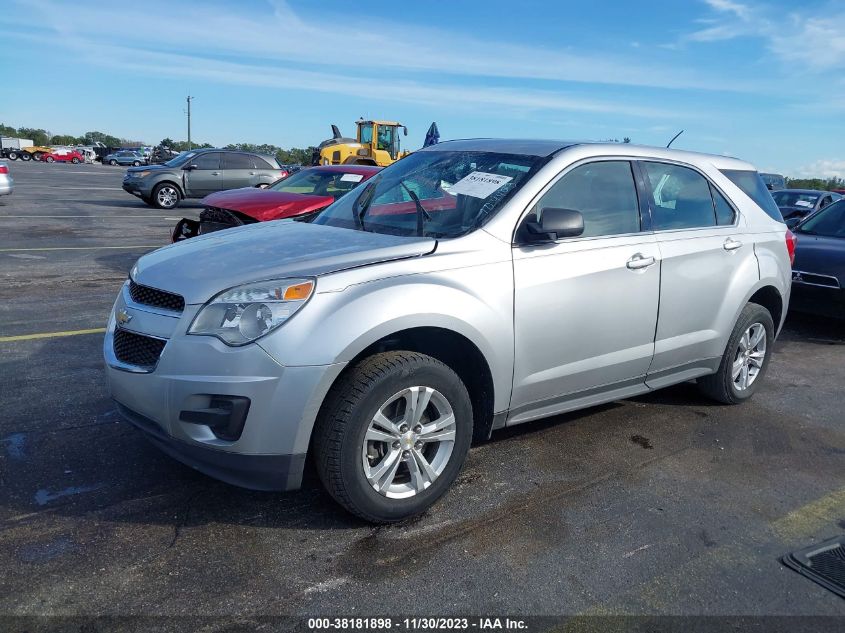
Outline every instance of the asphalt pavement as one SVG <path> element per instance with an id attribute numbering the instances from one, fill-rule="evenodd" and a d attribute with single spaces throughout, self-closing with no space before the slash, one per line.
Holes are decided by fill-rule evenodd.
<path id="1" fill-rule="evenodd" d="M 169 211 L 155 210 L 120 189 L 123 169 L 102 166 L 10 163 L 16 192 L 0 201 L 0 615 L 205 615 L 233 622 L 260 615 L 398 614 L 411 615 L 845 615 L 845 601 L 780 564 L 782 554 L 845 533 L 845 325 L 792 315 L 776 347 L 766 382 L 751 402 L 734 408 L 712 404 L 689 384 L 496 433 L 490 442 L 473 448 L 457 483 L 442 501 L 417 520 L 381 529 L 360 522 L 337 507 L 313 480 L 295 493 L 259 493 L 238 489 L 203 476 L 159 453 L 117 414 L 104 389 L 101 330 L 120 285 L 138 256 L 168 242 L 170 229 L 182 215 L 197 218 L 197 202 Z"/>

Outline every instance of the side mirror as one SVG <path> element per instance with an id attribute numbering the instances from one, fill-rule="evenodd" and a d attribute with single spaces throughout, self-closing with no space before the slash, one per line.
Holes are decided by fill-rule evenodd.
<path id="1" fill-rule="evenodd" d="M 183 170 L 188 171 L 194 170 L 198 168 L 199 167 L 195 164 L 188 164 L 190 165 L 185 165 L 183 168 Z"/>
<path id="2" fill-rule="evenodd" d="M 584 230 L 583 215 L 578 211 L 570 209 L 546 207 L 541 210 L 541 222 L 525 222 L 523 235 L 527 242 L 532 243 L 550 242 L 567 237 L 576 237 L 583 234 Z"/>
<path id="3" fill-rule="evenodd" d="M 404 136 L 406 136 L 408 135 L 408 131 L 407 127 L 403 126 L 403 132 Z"/>

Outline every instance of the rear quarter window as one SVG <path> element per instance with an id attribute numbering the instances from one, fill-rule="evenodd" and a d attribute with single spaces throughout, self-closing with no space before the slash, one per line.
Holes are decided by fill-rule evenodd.
<path id="1" fill-rule="evenodd" d="M 783 223 L 784 221 L 782 215 L 766 185 L 757 171 L 738 170 L 721 170 L 721 172 L 756 203 L 768 216 L 777 221 Z"/>

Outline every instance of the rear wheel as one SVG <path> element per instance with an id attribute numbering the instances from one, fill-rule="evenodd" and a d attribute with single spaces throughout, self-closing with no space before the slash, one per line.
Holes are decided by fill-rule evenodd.
<path id="1" fill-rule="evenodd" d="M 53 163 L 55 159 L 51 156 L 47 156 L 45 160 L 46 160 L 47 163 Z"/>
<path id="2" fill-rule="evenodd" d="M 138 167 L 136 166 L 140 166 L 142 164 L 138 161 L 133 161 L 132 165 Z"/>
<path id="3" fill-rule="evenodd" d="M 178 205 L 180 198 L 180 194 L 176 186 L 170 183 L 161 183 L 154 188 L 153 192 L 152 199 L 155 206 L 162 209 L 173 209 Z"/>
<path id="4" fill-rule="evenodd" d="M 468 393 L 460 378 L 447 366 L 434 358 L 419 353 L 402 351 L 377 354 L 364 360 L 340 379 L 327 396 L 315 429 L 314 446 L 317 468 L 321 481 L 333 498 L 349 511 L 369 521 L 383 523 L 394 522 L 422 513 L 448 490 L 464 463 L 472 435 L 472 409 Z"/>
<path id="5" fill-rule="evenodd" d="M 74 164 L 78 164 L 80 162 L 78 158 L 77 157 L 73 157 L 71 161 Z"/>
<path id="6" fill-rule="evenodd" d="M 108 164 L 112 166 L 116 166 L 117 165 L 117 161 L 114 159 L 112 159 L 108 161 Z"/>
<path id="7" fill-rule="evenodd" d="M 24 162 L 32 160 L 32 156 L 31 154 L 27 152 L 23 152 L 20 157 L 21 157 L 21 160 L 26 161 Z"/>
<path id="8" fill-rule="evenodd" d="M 715 374 L 698 379 L 698 384 L 701 390 L 710 397 L 725 404 L 738 404 L 750 398 L 758 388 L 766 372 L 771 354 L 775 328 L 769 311 L 762 306 L 754 303 L 748 303 L 741 312 L 730 338 L 718 370 Z"/>

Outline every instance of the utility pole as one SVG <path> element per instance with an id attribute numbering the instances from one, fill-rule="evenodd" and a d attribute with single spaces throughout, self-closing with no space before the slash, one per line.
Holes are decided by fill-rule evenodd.
<path id="1" fill-rule="evenodd" d="M 194 98 L 192 96 L 188 95 L 186 99 L 187 103 L 187 134 L 188 150 L 192 150 L 191 137 L 191 102 Z"/>

